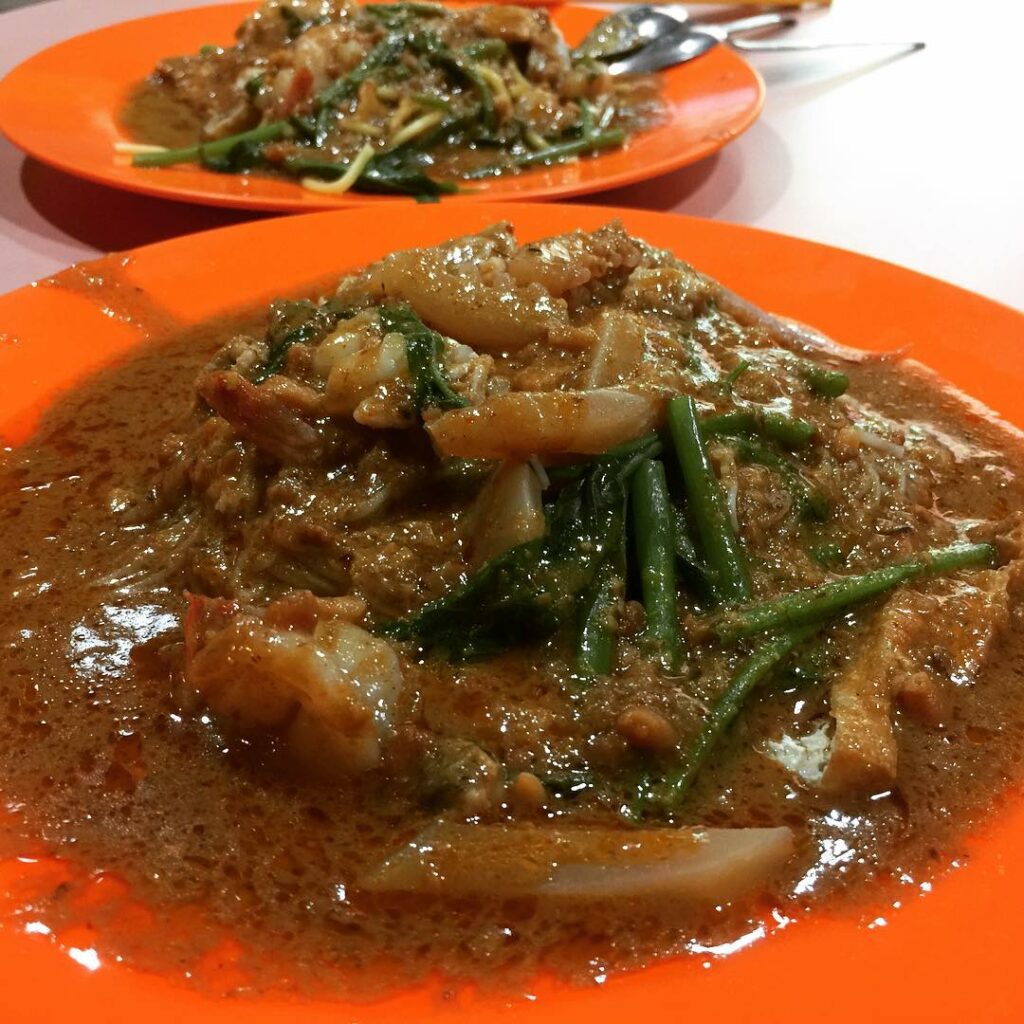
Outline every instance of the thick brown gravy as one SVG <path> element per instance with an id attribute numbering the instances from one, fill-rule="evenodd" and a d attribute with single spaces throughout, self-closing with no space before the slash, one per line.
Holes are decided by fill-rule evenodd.
<path id="1" fill-rule="evenodd" d="M 281 15 L 291 7 L 270 0 L 239 24 L 235 47 L 198 46 L 200 52 L 161 59 L 150 77 L 133 90 L 120 116 L 123 129 L 139 144 L 186 149 L 217 140 L 249 141 L 252 130 L 279 124 L 281 131 L 243 160 L 238 152 L 226 166 L 211 153 L 194 151 L 187 161 L 222 171 L 308 180 L 309 164 L 346 167 L 370 143 L 383 168 L 375 185 L 368 175 L 359 187 L 374 192 L 386 178 L 390 193 L 421 194 L 394 168 L 416 169 L 441 182 L 514 173 L 620 147 L 634 134 L 654 127 L 666 116 L 658 80 L 652 76 L 611 76 L 592 61 L 575 59 L 545 11 L 504 5 L 429 10 L 410 5 L 319 4 L 319 12 L 300 28 Z M 423 56 L 426 39 L 445 46 L 446 74 Z M 595 141 L 580 148 L 581 132 Z M 382 57 L 381 45 L 398 49 Z M 373 69 L 363 74 L 362 60 Z"/>
<path id="2" fill-rule="evenodd" d="M 184 715 L 175 694 L 175 652 L 183 603 L 180 591 L 162 585 L 152 567 L 173 556 L 174 540 L 123 519 L 121 497 L 155 472 L 160 438 L 186 424 L 196 372 L 235 328 L 260 329 L 262 310 L 183 334 L 139 352 L 62 397 L 27 444 L 6 454 L 0 473 L 0 639 L 5 655 L 0 673 L 0 791 L 11 814 L 2 843 L 6 855 L 45 850 L 71 866 L 25 900 L 32 920 L 69 936 L 87 924 L 101 962 L 116 957 L 218 990 L 253 991 L 285 987 L 362 996 L 403 981 L 441 968 L 454 977 L 488 977 L 505 986 L 524 980 L 541 961 L 574 978 L 590 979 L 667 954 L 721 950 L 759 925 L 765 906 L 776 906 L 778 919 L 800 915 L 823 899 L 853 899 L 851 915 L 884 901 L 890 884 L 920 885 L 960 854 L 964 836 L 1019 773 L 1024 737 L 1024 636 L 1012 631 L 979 682 L 956 691 L 953 712 L 937 730 L 900 719 L 900 787 L 868 802 L 834 802 L 794 782 L 747 742 L 774 723 L 821 715 L 823 695 L 794 685 L 761 694 L 700 782 L 687 814 L 695 822 L 738 826 L 791 824 L 801 830 L 800 851 L 775 883 L 770 904 L 665 913 L 641 904 L 552 909 L 534 899 L 457 899 L 369 895 L 352 890 L 350 881 L 429 821 L 432 814 L 374 786 L 319 785 L 286 776 L 278 763 L 243 744 L 225 742 L 208 717 Z M 959 410 L 890 366 L 874 363 L 850 369 L 853 393 L 870 393 L 878 410 L 937 424 L 969 451 L 942 496 L 945 506 L 994 518 L 1024 506 L 1024 490 L 998 431 L 981 420 L 964 425 Z M 451 668 L 432 682 L 409 663 L 436 716 L 479 716 L 496 673 L 503 690 L 536 702 L 533 653 L 511 653 L 485 667 Z M 553 803 L 551 813 L 572 819 L 578 813 L 569 794 Z M 113 893 L 106 914 L 84 895 Z M 384 960 L 388 972 L 365 970 Z"/>

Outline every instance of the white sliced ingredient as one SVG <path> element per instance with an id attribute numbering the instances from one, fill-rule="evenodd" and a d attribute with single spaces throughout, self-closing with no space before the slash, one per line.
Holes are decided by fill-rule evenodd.
<path id="1" fill-rule="evenodd" d="M 793 833 L 787 828 L 715 829 L 711 828 L 657 829 L 547 827 L 524 825 L 480 825 L 440 822 L 422 832 L 363 879 L 361 887 L 372 892 L 420 892 L 458 896 L 480 894 L 507 896 L 535 895 L 552 899 L 593 899 L 655 897 L 714 903 L 726 902 L 767 883 L 774 872 L 790 858 L 794 848 Z"/>
<path id="2" fill-rule="evenodd" d="M 814 732 L 802 737 L 795 737 L 785 734 L 778 740 L 769 741 L 765 744 L 764 753 L 806 783 L 816 787 L 820 782 L 830 753 L 831 741 L 826 723 L 822 723 Z"/>

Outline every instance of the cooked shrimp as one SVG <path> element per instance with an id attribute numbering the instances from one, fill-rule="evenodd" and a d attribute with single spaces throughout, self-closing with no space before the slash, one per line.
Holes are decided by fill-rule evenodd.
<path id="1" fill-rule="evenodd" d="M 309 421 L 315 411 L 320 396 L 296 382 L 280 376 L 259 387 L 234 371 L 215 371 L 203 375 L 198 384 L 198 392 L 211 408 L 231 424 L 239 434 L 270 455 L 285 463 L 295 464 L 314 461 L 323 454 L 323 437 Z"/>
<path id="2" fill-rule="evenodd" d="M 328 377 L 324 408 L 330 414 L 351 416 L 361 423 L 360 409 L 367 400 L 391 398 L 394 409 L 393 422 L 372 425 L 385 425 L 400 428 L 409 426 L 412 421 L 411 392 L 404 337 L 396 333 L 389 333 L 382 338 L 366 343 L 363 347 L 351 352 L 344 358 L 336 359 Z"/>
<path id="3" fill-rule="evenodd" d="M 190 595 L 186 624 L 186 680 L 225 726 L 245 736 L 279 735 L 285 753 L 310 773 L 330 777 L 366 772 L 379 764 L 382 740 L 391 732 L 391 709 L 403 685 L 398 657 L 390 646 L 350 621 L 361 613 L 359 604 L 348 599 L 327 602 L 305 594 L 271 605 L 262 616 L 228 601 Z"/>
<path id="4" fill-rule="evenodd" d="M 448 411 L 426 425 L 437 449 L 442 455 L 475 458 L 524 460 L 535 454 L 540 456 L 563 453 L 598 454 L 617 444 L 638 437 L 656 427 L 663 410 L 663 400 L 655 393 L 633 393 L 623 389 L 604 388 L 587 391 L 517 392 L 495 396 L 474 407 Z"/>
<path id="5" fill-rule="evenodd" d="M 375 311 L 372 315 L 364 314 L 344 323 L 318 347 L 314 359 L 314 367 L 327 378 L 323 409 L 331 415 L 350 416 L 363 426 L 400 429 L 409 427 L 415 419 L 405 337 L 396 331 L 381 336 Z M 471 400 L 482 400 L 493 360 L 477 355 L 471 348 L 445 338 L 440 356 L 446 373 L 458 391 Z"/>

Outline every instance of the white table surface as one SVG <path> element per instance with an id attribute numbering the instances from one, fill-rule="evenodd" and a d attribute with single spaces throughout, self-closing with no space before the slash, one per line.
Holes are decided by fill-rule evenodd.
<path id="1" fill-rule="evenodd" d="M 740 222 L 852 249 L 925 272 L 1017 307 L 1024 306 L 1024 133 L 1021 40 L 1024 36 L 1024 5 L 1004 0 L 973 0 L 968 17 L 956 18 L 967 6 L 948 0 L 836 0 L 831 11 L 810 16 L 795 32 L 806 38 L 923 39 L 925 50 L 895 58 L 880 51 L 844 51 L 822 55 L 762 54 L 750 58 L 765 78 L 769 92 L 763 116 L 746 134 L 715 156 L 659 179 L 586 198 L 585 202 L 650 208 Z M 28 159 L 0 139 L 0 293 L 28 283 L 78 260 L 256 216 L 135 196 L 80 181 Z M 52 43 L 103 25 L 168 9 L 202 5 L 206 0 L 53 0 L 0 14 L 0 74 Z M 996 25 L 988 39 L 970 39 L 964 26 Z"/>

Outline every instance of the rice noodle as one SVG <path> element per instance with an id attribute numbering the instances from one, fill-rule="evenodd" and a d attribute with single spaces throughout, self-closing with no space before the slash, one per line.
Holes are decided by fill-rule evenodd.
<path id="1" fill-rule="evenodd" d="M 546 149 L 550 146 L 549 142 L 533 128 L 529 126 L 524 132 L 523 136 L 528 145 L 536 151 L 540 151 Z"/>
<path id="2" fill-rule="evenodd" d="M 375 153 L 375 148 L 368 142 L 350 162 L 346 171 L 337 181 L 327 182 L 315 178 L 307 177 L 301 180 L 302 187 L 324 194 L 341 194 L 349 190 L 358 180 Z"/>
<path id="3" fill-rule="evenodd" d="M 496 100 L 507 102 L 511 106 L 513 101 L 508 89 L 502 77 L 494 69 L 478 63 L 474 68 L 480 76 L 491 88 L 494 91 Z"/>
<path id="4" fill-rule="evenodd" d="M 389 143 L 391 147 L 396 147 L 427 131 L 440 124 L 444 117 L 444 111 L 432 111 L 425 114 L 406 125 L 390 138 Z"/>
<path id="5" fill-rule="evenodd" d="M 862 445 L 898 458 L 905 458 L 906 452 L 905 446 L 897 444 L 873 432 L 860 427 L 853 427 L 854 431 Z"/>
<path id="6" fill-rule="evenodd" d="M 400 102 L 389 118 L 387 128 L 388 134 L 392 134 L 396 132 L 416 113 L 419 108 L 417 103 L 410 96 L 403 96 Z"/>
<path id="7" fill-rule="evenodd" d="M 150 154 L 167 152 L 167 147 L 151 144 L 146 144 L 123 141 L 116 141 L 113 146 L 115 153 L 126 155 L 133 155 Z"/>
<path id="8" fill-rule="evenodd" d="M 740 528 L 738 517 L 738 477 L 735 461 L 730 453 L 723 451 L 719 461 L 719 469 L 720 477 L 725 486 L 726 494 L 725 494 L 728 511 L 733 529 L 738 533 Z"/>
<path id="9" fill-rule="evenodd" d="M 355 118 L 342 120 L 338 123 L 338 127 L 345 130 L 372 138 L 383 138 L 385 134 L 384 129 Z"/>
<path id="10" fill-rule="evenodd" d="M 874 460 L 870 458 L 863 459 L 865 473 L 871 485 L 871 499 L 873 507 L 877 507 L 881 502 L 883 490 L 881 480 L 875 464 Z"/>

